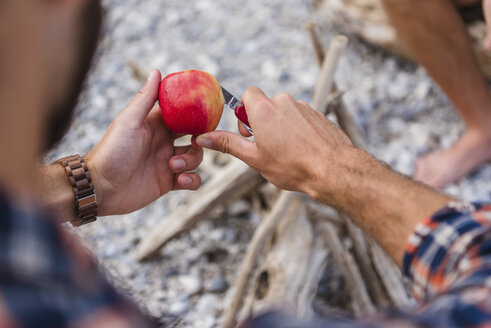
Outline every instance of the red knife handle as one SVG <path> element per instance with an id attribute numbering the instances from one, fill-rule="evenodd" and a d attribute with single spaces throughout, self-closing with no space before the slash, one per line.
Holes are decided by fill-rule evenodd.
<path id="1" fill-rule="evenodd" d="M 244 104 L 236 106 L 235 111 L 235 116 L 243 123 L 250 128 L 250 123 L 249 123 L 247 114 L 245 108 Z"/>

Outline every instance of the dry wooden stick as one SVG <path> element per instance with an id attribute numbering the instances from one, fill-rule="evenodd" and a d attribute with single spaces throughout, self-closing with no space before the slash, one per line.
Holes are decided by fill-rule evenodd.
<path id="1" fill-rule="evenodd" d="M 327 257 L 329 253 L 328 246 L 322 238 L 318 238 L 318 233 L 316 233 L 313 248 L 310 257 L 308 273 L 305 280 L 302 291 L 300 293 L 297 304 L 297 316 L 305 318 L 310 318 L 314 315 L 312 307 L 312 303 L 316 294 L 324 270 L 327 264 Z"/>
<path id="2" fill-rule="evenodd" d="M 375 266 L 381 277 L 381 279 L 390 298 L 394 304 L 400 307 L 405 307 L 411 305 L 411 299 L 403 283 L 401 271 L 397 268 L 392 259 L 388 258 L 385 253 L 376 242 L 370 239 L 368 241 L 371 257 Z"/>
<path id="3" fill-rule="evenodd" d="M 266 241 L 271 237 L 283 215 L 288 208 L 288 204 L 294 200 L 294 198 L 298 196 L 294 193 L 286 191 L 282 191 L 278 197 L 270 213 L 263 220 L 255 232 L 249 245 L 245 258 L 242 263 L 235 283 L 234 283 L 232 300 L 226 313 L 221 327 L 227 328 L 232 327 L 235 322 L 236 316 L 242 304 L 243 297 L 249 282 L 250 276 L 256 265 L 258 256 L 260 255 Z"/>
<path id="4" fill-rule="evenodd" d="M 350 237 L 353 243 L 353 248 L 356 259 L 363 277 L 364 277 L 370 295 L 377 305 L 381 307 L 386 307 L 388 303 L 383 287 L 376 272 L 373 267 L 369 255 L 369 248 L 363 232 L 357 227 L 345 216 L 340 214 L 333 208 L 311 201 L 307 201 L 306 204 L 312 218 L 319 220 L 325 220 L 337 226 L 347 226 Z"/>
<path id="5" fill-rule="evenodd" d="M 348 109 L 344 101 L 340 99 L 339 105 L 334 108 L 338 123 L 340 127 L 350 138 L 354 146 L 358 148 L 366 150 L 367 146 L 362 132 L 359 127 L 354 117 Z M 332 90 L 336 93 L 336 89 Z M 337 86 L 333 87 L 337 88 Z"/>
<path id="6" fill-rule="evenodd" d="M 324 48 L 322 44 L 322 41 L 318 34 L 316 30 L 316 24 L 313 22 L 308 22 L 306 28 L 307 30 L 309 35 L 314 52 L 317 61 L 320 68 L 323 64 L 324 60 Z"/>
<path id="7" fill-rule="evenodd" d="M 239 319 L 260 313 L 270 309 L 285 308 L 290 309 L 300 317 L 304 317 L 312 315 L 311 301 L 315 295 L 327 258 L 327 246 L 306 214 L 304 203 L 301 197 L 295 197 L 276 229 L 269 245 L 265 247 L 265 255 L 261 265 L 259 265 L 254 283 L 247 293 L 246 300 L 240 312 Z"/>
<path id="8" fill-rule="evenodd" d="M 143 84 L 147 80 L 147 76 L 143 71 L 136 63 L 132 61 L 128 61 L 127 64 L 133 77 L 139 82 Z"/>
<path id="9" fill-rule="evenodd" d="M 328 221 L 318 222 L 317 228 L 324 234 L 324 239 L 327 243 L 334 256 L 336 261 L 340 266 L 348 285 L 348 290 L 350 293 L 352 302 L 355 304 L 354 309 L 356 315 L 361 315 L 374 313 L 375 309 L 371 300 L 367 292 L 366 286 L 359 270 L 351 254 L 343 248 L 342 244 L 333 226 Z M 360 311 L 357 314 L 356 311 Z"/>
<path id="10" fill-rule="evenodd" d="M 372 298 L 377 305 L 384 308 L 389 305 L 381 282 L 376 272 L 373 267 L 369 252 L 368 244 L 362 231 L 352 223 L 349 219 L 345 217 L 347 223 L 349 235 L 353 243 L 353 250 L 359 266 L 360 266 L 361 272 L 365 279 L 368 291 L 369 291 Z"/>
<path id="11" fill-rule="evenodd" d="M 354 145 L 362 149 L 366 149 L 366 144 L 364 140 L 363 135 L 350 111 L 348 110 L 346 105 L 342 98 L 336 97 L 334 100 L 334 104 L 331 103 L 326 113 L 330 111 L 329 109 L 334 108 L 340 128 L 350 137 Z M 321 40 L 315 23 L 309 22 L 307 25 L 307 31 L 311 40 L 313 50 L 318 63 L 320 67 L 324 68 L 323 60 L 325 56 Z M 335 81 L 332 81 L 332 88 L 328 89 L 334 94 L 339 94 L 340 92 L 338 87 Z M 315 97 L 313 102 L 314 108 L 325 108 L 323 107 L 314 107 L 316 106 L 324 106 L 320 99 L 316 101 Z M 347 40 L 345 36 L 339 45 L 342 47 L 346 47 Z M 317 101 L 321 102 L 319 104 L 315 102 Z M 328 100 L 325 104 L 329 104 Z M 335 39 L 340 37 L 335 37 Z"/>
<path id="12" fill-rule="evenodd" d="M 334 82 L 334 74 L 340 57 L 346 46 L 348 41 L 347 37 L 339 35 L 334 37 L 331 41 L 328 50 L 321 68 L 321 72 L 315 87 L 312 103 L 313 108 L 321 112 L 325 113 L 329 102 L 329 98 Z"/>
<path id="13" fill-rule="evenodd" d="M 135 253 L 138 260 L 143 260 L 155 253 L 169 241 L 196 224 L 201 219 L 205 217 L 219 204 L 225 204 L 246 194 L 265 181 L 256 171 L 255 171 L 239 160 L 235 159 L 229 164 L 220 173 L 213 176 L 199 191 L 195 192 L 185 204 L 177 208 L 145 237 L 138 246 Z"/>

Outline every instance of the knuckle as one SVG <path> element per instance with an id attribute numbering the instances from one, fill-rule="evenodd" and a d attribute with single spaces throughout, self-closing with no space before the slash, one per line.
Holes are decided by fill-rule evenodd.
<path id="1" fill-rule="evenodd" d="M 268 99 L 263 99 L 259 101 L 256 106 L 260 109 L 263 110 L 272 109 L 273 107 L 273 103 Z"/>
<path id="2" fill-rule="evenodd" d="M 252 155 L 247 158 L 247 164 L 249 165 L 256 170 L 261 172 L 262 171 L 262 167 L 261 162 L 259 157 L 254 155 Z"/>
<path id="3" fill-rule="evenodd" d="M 249 99 L 252 95 L 258 91 L 258 87 L 254 86 L 250 86 L 252 87 L 247 88 L 243 94 L 243 99 Z"/>
<path id="4" fill-rule="evenodd" d="M 224 153 L 230 153 L 230 141 L 228 137 L 222 137 L 219 144 L 219 150 Z"/>
<path id="5" fill-rule="evenodd" d="M 139 98 L 144 97 L 146 93 L 144 89 L 143 88 L 141 89 L 137 92 L 136 97 Z"/>
<path id="6" fill-rule="evenodd" d="M 278 102 L 284 103 L 287 102 L 293 102 L 295 101 L 293 97 L 290 94 L 286 93 L 279 93 L 279 94 L 275 96 L 274 100 Z"/>

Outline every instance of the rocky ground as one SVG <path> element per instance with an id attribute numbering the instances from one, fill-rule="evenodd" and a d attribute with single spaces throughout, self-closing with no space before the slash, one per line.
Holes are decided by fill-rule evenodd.
<path id="1" fill-rule="evenodd" d="M 49 154 L 47 160 L 74 153 L 85 153 L 100 140 L 109 124 L 128 103 L 140 86 L 127 63 L 132 62 L 145 72 L 157 67 L 164 74 L 191 68 L 202 69 L 213 73 L 223 85 L 238 95 L 250 85 L 258 85 L 270 95 L 285 91 L 304 101 L 310 101 L 318 70 L 304 26 L 308 20 L 315 20 L 321 28 L 325 44 L 336 33 L 323 18 L 322 12 L 315 9 L 311 1 L 289 0 L 249 1 L 207 0 L 186 1 L 178 0 L 105 0 L 106 22 L 98 59 L 78 109 L 78 114 L 71 131 L 57 148 Z M 227 291 L 253 231 L 260 219 L 246 201 L 240 201 L 225 209 L 221 209 L 211 218 L 166 246 L 158 257 L 144 263 L 136 263 L 132 253 L 134 247 L 156 223 L 186 199 L 188 192 L 176 192 L 166 196 L 144 209 L 130 215 L 102 218 L 95 223 L 82 228 L 78 232 L 103 265 L 115 283 L 164 324 L 179 327 L 213 327 L 227 302 Z M 349 48 L 340 65 L 337 77 L 346 99 L 364 132 L 371 150 L 375 155 L 404 173 L 411 175 L 415 157 L 433 149 L 449 146 L 463 130 L 463 126 L 446 98 L 422 68 L 395 58 L 352 37 Z M 446 192 L 471 200 L 491 200 L 491 166 L 487 165 L 468 178 L 447 188 Z M 335 268 L 326 273 L 320 295 L 333 305 L 342 307 L 342 281 Z M 231 129 L 236 125 L 230 115 L 226 115 L 220 126 Z"/>

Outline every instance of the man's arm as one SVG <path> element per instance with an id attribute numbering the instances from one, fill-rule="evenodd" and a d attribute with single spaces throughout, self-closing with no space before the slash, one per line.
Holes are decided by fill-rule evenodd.
<path id="1" fill-rule="evenodd" d="M 174 147 L 174 141 L 178 136 L 171 133 L 162 121 L 159 106 L 155 105 L 161 76 L 160 72 L 155 70 L 151 73 L 147 82 L 128 106 L 113 122 L 103 138 L 85 158 L 95 188 L 98 206 L 98 215 L 101 216 L 130 213 L 147 205 L 172 190 L 184 189 L 195 190 L 201 185 L 200 176 L 194 172 L 201 162 L 203 155 L 202 149 L 193 141 L 192 146 Z M 57 163 L 40 169 L 38 188 L 40 200 L 52 208 L 64 222 L 72 219 L 75 214 L 74 195 L 64 168 Z"/>
<path id="2" fill-rule="evenodd" d="M 346 156 L 344 167 L 336 172 L 327 172 L 316 181 L 311 184 L 305 192 L 318 201 L 331 205 L 345 213 L 361 228 L 378 242 L 400 267 L 409 236 L 413 233 L 415 227 L 422 219 L 430 216 L 452 200 L 448 197 L 432 189 L 403 176 L 390 169 L 365 152 L 360 150 L 352 149 Z M 334 187 L 321 181 L 329 181 L 325 176 L 331 174 L 339 175 Z"/>
<path id="3" fill-rule="evenodd" d="M 400 266 L 408 238 L 419 221 L 429 216 L 449 202 L 450 198 L 434 190 L 400 175 L 378 161 L 365 152 L 353 147 L 347 136 L 335 125 L 304 102 L 298 102 L 287 94 L 281 94 L 272 99 L 267 98 L 258 88 L 250 88 L 245 93 L 243 98 L 254 135 L 254 142 L 229 132 L 217 131 L 200 136 L 197 140 L 198 145 L 234 155 L 262 173 L 264 177 L 280 188 L 304 192 L 313 198 L 337 208 L 351 217 L 357 225 L 374 238 L 391 256 Z M 240 133 L 246 134 L 243 128 Z"/>

